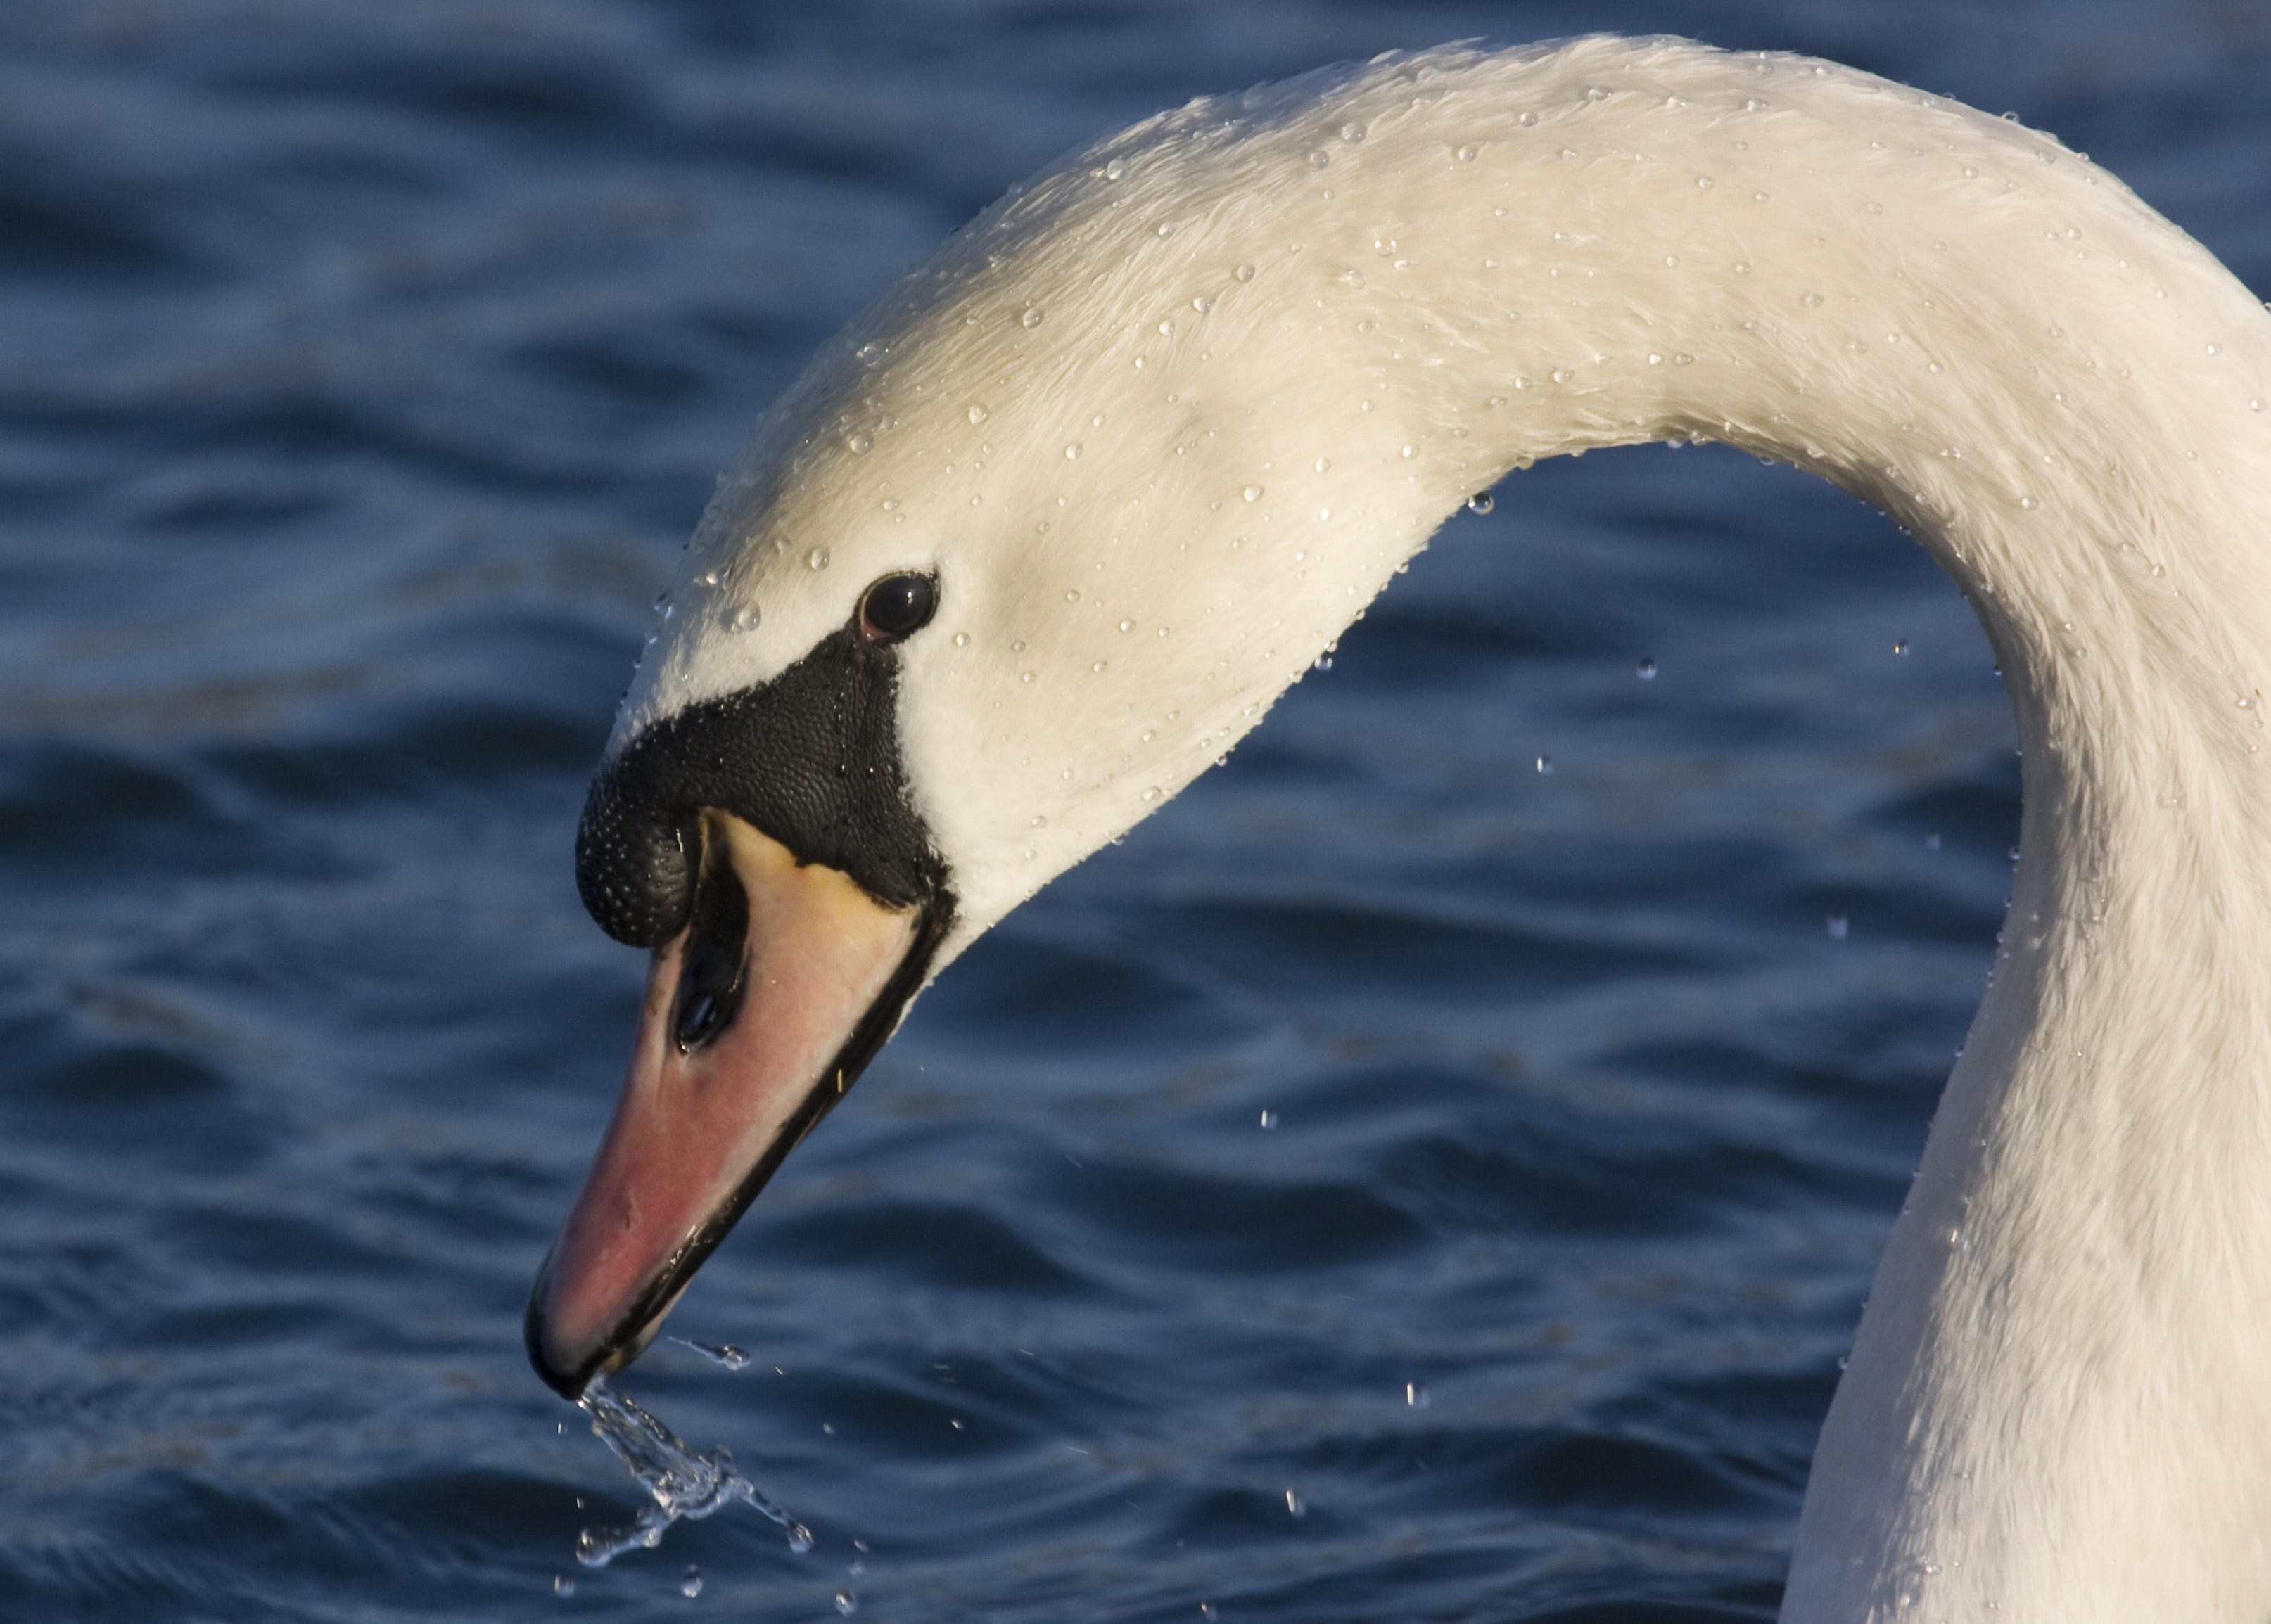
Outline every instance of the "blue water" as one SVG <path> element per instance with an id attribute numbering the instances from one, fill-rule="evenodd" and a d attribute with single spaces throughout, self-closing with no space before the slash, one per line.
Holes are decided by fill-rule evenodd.
<path id="1" fill-rule="evenodd" d="M 523 1294 L 613 1101 L 643 967 L 581 916 L 569 864 L 581 792 L 674 553 L 752 419 L 819 341 L 948 229 L 1057 150 L 1170 102 L 1392 46 L 1624 27 L 1817 51 L 2029 118 L 2104 160 L 2265 292 L 2271 280 L 2271 26 L 2248 4 L 1599 1 L 1596 4 L 700 4 L 696 0 L 77 0 L 0 11 L 0 1617 L 81 1620 L 735 1619 L 936 1620 L 1724 1620 L 1771 1615 L 1816 1428 L 1940 1081 L 1981 989 L 2017 825 L 2013 729 L 1983 641 L 1955 593 L 1883 520 L 1829 488 L 1709 449 L 1596 455 L 1510 480 L 1488 518 L 1463 517 L 1225 768 L 1018 914 L 958 964 L 704 1272 L 671 1328 L 756 1356 L 738 1375 L 666 1341 L 622 1384 L 701 1449 L 719 1444 L 815 1534 L 809 1554 L 733 1509 L 595 1574 L 574 1562 L 578 1529 L 631 1519 L 637 1485 L 522 1362 Z"/>

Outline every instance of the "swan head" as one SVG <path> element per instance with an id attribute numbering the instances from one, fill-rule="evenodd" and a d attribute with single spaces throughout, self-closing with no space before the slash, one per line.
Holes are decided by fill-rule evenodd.
<path id="1" fill-rule="evenodd" d="M 1198 103 L 1060 164 L 976 220 L 831 345 L 767 417 L 696 531 L 612 736 L 578 832 L 578 886 L 604 929 L 655 953 L 629 1083 L 590 1177 L 538 1280 L 526 1325 L 534 1365 L 563 1394 L 637 1356 L 686 1283 L 783 1157 L 853 1080 L 929 978 L 1031 892 L 1157 808 L 1247 731 L 1469 489 L 1465 468 L 1412 457 L 1413 413 L 1353 352 L 1332 399 L 1318 396 L 1351 330 L 1315 331 L 1302 295 L 1350 278 L 1333 254 L 1294 251 L 1254 208 L 1256 175 L 1307 173 L 1308 133 Z"/>

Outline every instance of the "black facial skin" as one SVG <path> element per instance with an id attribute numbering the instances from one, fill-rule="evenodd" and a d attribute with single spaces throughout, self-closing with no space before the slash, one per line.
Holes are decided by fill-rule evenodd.
<path id="1" fill-rule="evenodd" d="M 577 882 L 586 908 L 607 933 L 629 945 L 653 947 L 684 928 L 693 902 L 700 838 L 693 824 L 704 806 L 732 812 L 787 848 L 800 861 L 837 868 L 886 906 L 935 905 L 945 897 L 946 871 L 909 798 L 897 743 L 896 641 L 927 621 L 936 604 L 937 585 L 925 575 L 894 575 L 871 586 L 854 622 L 821 641 L 803 658 L 760 688 L 697 702 L 648 728 L 599 772 L 589 792 L 577 837 Z"/>

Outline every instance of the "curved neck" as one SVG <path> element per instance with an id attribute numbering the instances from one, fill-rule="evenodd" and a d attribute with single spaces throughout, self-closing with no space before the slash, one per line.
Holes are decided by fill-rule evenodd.
<path id="1" fill-rule="evenodd" d="M 971 241 L 1064 290 L 1046 319 L 1089 325 L 1082 348 L 1033 346 L 1064 367 L 1063 400 L 1137 367 L 1165 404 L 1159 452 L 1199 463 L 1193 486 L 1238 492 L 1245 550 L 1216 556 L 1175 619 L 1219 624 L 1210 654 L 1268 641 L 1274 664 L 1213 703 L 1185 776 L 1233 739 L 1463 497 L 1541 456 L 1654 439 L 1718 440 L 1813 471 L 1887 510 L 1931 551 L 1976 604 L 2011 685 L 2026 756 L 2025 855 L 1996 980 L 1949 1093 L 1820 1450 L 1786 1619 L 1912 1616 L 2259 1619 L 2271 1600 L 2271 1389 L 2257 1368 L 2271 1312 L 2271 985 L 2224 945 L 2271 940 L 2271 779 L 2264 774 L 2263 693 L 2271 681 L 2271 320 L 2214 260 L 2101 171 L 2032 131 L 1844 70 L 1665 45 L 1584 41 L 1545 56 L 1432 56 L 1234 109 L 1202 103 L 1098 150 L 981 223 Z M 1148 548 L 1188 545 L 1175 505 L 1157 503 Z M 1119 494 L 1115 529 L 1141 538 L 1145 522 Z M 1025 245 L 1022 220 L 1054 220 L 1055 237 Z M 1236 609 L 1259 600 L 1275 612 L 1266 629 Z"/>
<path id="2" fill-rule="evenodd" d="M 2271 784 L 2261 745 L 2271 659 L 2271 321 L 2229 273 L 2111 179 L 2044 137 L 1931 98 L 1809 63 L 1723 59 L 1668 92 L 1642 53 L 1608 49 L 1484 123 L 1463 100 L 1384 86 L 1341 106 L 1365 139 L 1325 141 L 1308 185 L 1338 204 L 1270 268 L 1304 292 L 1277 312 L 1278 390 L 1315 389 L 1314 348 L 1397 422 L 1433 512 L 1538 456 L 1641 440 L 1716 439 L 1811 470 L 1888 511 L 1928 548 L 1974 602 L 2007 673 L 2026 755 L 2025 856 L 1993 985 L 1942 1109 L 1817 1457 L 1786 1619 L 2057 1617 L 2260 1620 L 2271 1598 L 2271 1406 L 2260 1366 L 2271 1306 L 2271 989 L 2249 949 L 2271 938 Z M 1295 454 L 1341 455 L 1305 421 Z"/>
<path id="3" fill-rule="evenodd" d="M 989 211 L 840 339 L 773 413 L 689 552 L 675 623 L 627 700 L 619 739 L 689 701 L 761 684 L 843 621 L 842 573 L 922 567 L 942 582 L 937 625 L 901 649 L 900 732 L 921 819 L 952 862 L 962 909 L 940 964 L 1046 879 L 1143 818 L 1243 735 L 1466 495 L 1541 456 L 1657 438 L 1719 440 L 1819 472 L 1895 515 L 1969 593 L 2003 663 L 2026 749 L 2024 856 L 1996 980 L 1950 1087 L 1821 1445 L 1784 1616 L 2249 1620 L 2271 1612 L 2271 978 L 2252 955 L 2271 935 L 2271 807 L 2260 698 L 2271 675 L 2271 318 L 2213 259 L 2089 163 L 2018 126 L 1827 63 L 1724 55 L 1678 41 L 1590 40 L 1534 52 L 1434 51 L 1191 105 L 1076 156 Z"/>

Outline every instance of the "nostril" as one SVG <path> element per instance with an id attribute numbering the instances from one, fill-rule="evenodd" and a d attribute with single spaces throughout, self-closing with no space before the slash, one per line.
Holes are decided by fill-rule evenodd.
<path id="1" fill-rule="evenodd" d="M 746 979 L 749 918 L 748 894 L 732 863 L 727 842 L 708 817 L 691 834 L 699 852 L 700 877 L 693 899 L 689 935 L 682 953 L 673 1030 L 680 1051 L 687 1054 L 712 1039 L 730 1023 L 741 1001 Z"/>
<path id="2" fill-rule="evenodd" d="M 704 941 L 690 946 L 680 989 L 674 1033 L 680 1051 L 688 1053 L 714 1035 L 726 1022 L 738 1003 L 742 966 L 738 954 L 730 954 L 716 941 Z"/>
<path id="3" fill-rule="evenodd" d="M 702 991 L 683 1001 L 675 1034 L 681 1052 L 689 1051 L 708 1037 L 721 1022 L 722 1006 L 717 996 L 708 991 Z"/>

